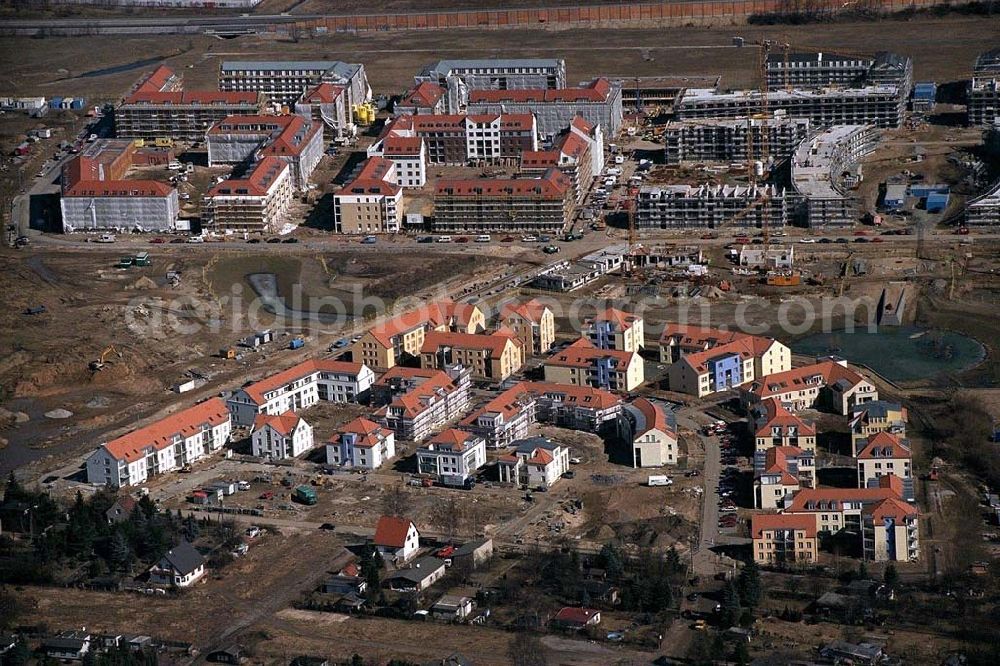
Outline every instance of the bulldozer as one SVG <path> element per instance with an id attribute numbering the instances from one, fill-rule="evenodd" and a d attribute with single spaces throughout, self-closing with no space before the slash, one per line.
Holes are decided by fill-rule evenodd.
<path id="1" fill-rule="evenodd" d="M 114 347 L 114 345 L 110 345 L 101 353 L 98 359 L 90 362 L 89 367 L 92 372 L 97 372 L 103 369 L 107 363 L 111 362 L 108 357 L 112 354 L 116 354 L 118 358 L 122 358 L 123 354 Z"/>

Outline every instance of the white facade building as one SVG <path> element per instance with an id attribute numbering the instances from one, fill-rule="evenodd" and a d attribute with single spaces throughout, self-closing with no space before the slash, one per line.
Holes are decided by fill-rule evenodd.
<path id="1" fill-rule="evenodd" d="M 326 460 L 328 465 L 351 467 L 359 469 L 376 470 L 395 455 L 395 432 L 363 417 L 355 419 L 341 427 L 330 439 L 326 446 Z"/>
<path id="2" fill-rule="evenodd" d="M 514 442 L 515 450 L 512 454 L 501 456 L 498 460 L 499 478 L 502 483 L 510 483 L 532 487 L 551 487 L 569 468 L 569 448 L 543 437 L 533 437 Z"/>
<path id="3" fill-rule="evenodd" d="M 431 475 L 445 485 L 462 486 L 481 467 L 486 464 L 486 443 L 484 438 L 458 429 L 448 429 L 438 434 L 425 445 L 417 450 L 418 473 Z"/>
<path id="4" fill-rule="evenodd" d="M 253 424 L 258 414 L 278 415 L 288 411 L 299 411 L 315 404 L 320 400 L 339 403 L 355 402 L 369 391 L 375 379 L 374 372 L 364 364 L 327 360 L 309 360 L 255 383 L 246 386 L 234 392 L 226 401 L 235 425 L 248 426 Z"/>
<path id="5" fill-rule="evenodd" d="M 231 416 L 220 398 L 214 398 L 174 414 L 101 445 L 86 461 L 88 483 L 109 486 L 116 488 L 144 483 L 152 476 L 175 470 L 190 464 L 223 447 L 231 437 Z"/>
<path id="6" fill-rule="evenodd" d="M 114 229 L 165 232 L 175 231 L 178 227 L 179 201 L 177 189 L 155 181 L 128 180 L 112 181 L 90 181 L 82 180 L 75 183 L 63 192 L 60 202 L 64 232 L 85 230 Z"/>
<path id="7" fill-rule="evenodd" d="M 253 455 L 268 460 L 283 460 L 295 458 L 313 448 L 314 443 L 312 427 L 302 418 L 293 412 L 289 411 L 278 415 L 260 414 L 256 417 L 251 437 Z"/>

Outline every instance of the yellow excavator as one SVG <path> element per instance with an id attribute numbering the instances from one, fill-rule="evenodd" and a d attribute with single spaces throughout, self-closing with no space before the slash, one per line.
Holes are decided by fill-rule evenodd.
<path id="1" fill-rule="evenodd" d="M 116 354 L 118 358 L 122 358 L 123 354 L 114 347 L 114 345 L 110 345 L 103 351 L 98 359 L 91 362 L 89 367 L 92 372 L 96 372 L 102 370 L 109 361 L 109 356 L 112 354 Z"/>

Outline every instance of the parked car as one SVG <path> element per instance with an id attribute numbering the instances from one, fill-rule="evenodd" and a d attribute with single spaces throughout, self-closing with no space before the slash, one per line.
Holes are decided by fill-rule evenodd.
<path id="1" fill-rule="evenodd" d="M 361 243 L 364 244 L 376 244 L 377 242 L 377 237 L 369 235 L 362 239 Z"/>
<path id="2" fill-rule="evenodd" d="M 162 244 L 166 242 L 165 239 L 157 237 L 158 238 L 154 238 L 149 241 L 152 244 Z"/>
<path id="3" fill-rule="evenodd" d="M 299 240 L 298 239 L 293 237 L 294 238 L 287 238 L 282 241 L 282 243 L 287 244 L 294 244 L 299 242 Z"/>
<path id="4" fill-rule="evenodd" d="M 282 239 L 274 237 L 276 238 L 270 238 L 265 242 L 272 244 L 276 244 L 281 242 L 281 240 Z"/>

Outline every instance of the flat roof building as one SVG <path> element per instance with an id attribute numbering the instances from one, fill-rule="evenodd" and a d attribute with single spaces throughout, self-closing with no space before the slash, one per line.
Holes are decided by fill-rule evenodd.
<path id="1" fill-rule="evenodd" d="M 879 140 L 879 133 L 873 125 L 838 125 L 802 141 L 792 156 L 791 167 L 792 184 L 797 195 L 802 197 L 801 211 L 808 227 L 847 226 L 857 223 L 860 217 L 857 201 L 847 193 L 848 188 L 860 181 L 860 161 L 873 151 Z"/>
<path id="2" fill-rule="evenodd" d="M 445 90 L 445 109 L 447 113 L 459 113 L 468 105 L 469 92 L 475 90 L 561 89 L 566 87 L 566 70 L 565 61 L 561 59 L 456 59 L 438 61 L 427 66 L 414 77 L 416 84 L 427 82 L 436 84 Z"/>
<path id="3" fill-rule="evenodd" d="M 348 106 L 353 106 L 371 99 L 371 91 L 363 65 L 338 61 L 223 61 L 220 66 L 219 77 L 219 89 L 225 91 L 263 93 L 276 103 L 285 106 L 291 106 L 305 93 L 316 85 L 323 83 L 335 84 L 346 88 Z"/>
<path id="4" fill-rule="evenodd" d="M 224 164 L 237 164 L 270 156 L 276 157 L 291 166 L 293 180 L 297 189 L 303 190 L 307 188 L 309 177 L 323 156 L 323 125 L 310 118 L 295 114 L 280 115 L 258 115 L 230 116 L 212 126 L 206 134 L 209 166 Z"/>
<path id="5" fill-rule="evenodd" d="M 475 90 L 469 93 L 468 110 L 473 113 L 534 113 L 537 120 L 538 131 L 542 136 L 552 137 L 572 122 L 575 116 L 581 116 L 592 125 L 600 125 L 604 133 L 609 136 L 617 135 L 623 124 L 622 91 L 605 78 L 598 78 L 588 84 L 573 88 L 549 89 L 544 88 L 503 90 Z"/>
<path id="6" fill-rule="evenodd" d="M 694 120 L 669 122 L 664 131 L 665 154 L 666 163 L 673 165 L 689 162 L 743 162 L 749 160 L 748 145 L 752 146 L 753 156 L 763 155 L 764 131 L 762 120 L 754 118 L 706 118 Z M 785 159 L 794 151 L 796 146 L 810 134 L 810 121 L 806 118 L 791 118 L 781 115 L 768 120 L 766 142 L 770 157 L 779 160 Z"/>
<path id="7" fill-rule="evenodd" d="M 238 231 L 260 233 L 273 233 L 280 230 L 285 220 L 295 189 L 291 168 L 286 162 L 276 157 L 268 156 L 249 167 L 241 177 L 229 178 L 213 186 L 205 196 L 204 207 L 206 227 L 223 232 Z"/>
<path id="8" fill-rule="evenodd" d="M 440 232 L 463 231 L 490 232 L 559 232 L 571 221 L 574 208 L 574 195 L 571 183 L 563 173 L 554 168 L 547 170 L 541 178 L 483 179 L 440 180 L 437 184 L 434 199 L 434 230 Z"/>
<path id="9" fill-rule="evenodd" d="M 380 157 L 372 157 L 365 161 L 357 175 L 334 194 L 334 223 L 336 231 L 340 233 L 397 233 L 400 229 L 403 217 L 402 202 L 402 189 L 397 183 L 396 164 L 391 160 Z"/>
<path id="10" fill-rule="evenodd" d="M 749 228 L 767 226 L 772 229 L 779 229 L 785 226 L 788 216 L 788 204 L 784 190 L 774 185 L 735 186 L 706 184 L 699 186 L 682 185 L 646 186 L 640 188 L 636 208 L 636 227 L 650 229 L 719 228 L 734 226 Z"/>

